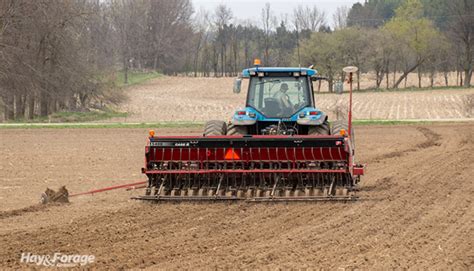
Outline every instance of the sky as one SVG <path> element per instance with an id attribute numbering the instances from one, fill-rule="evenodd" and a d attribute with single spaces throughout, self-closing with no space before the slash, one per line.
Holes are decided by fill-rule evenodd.
<path id="1" fill-rule="evenodd" d="M 232 10 L 234 19 L 241 21 L 249 19 L 255 22 L 260 22 L 261 11 L 267 2 L 271 4 L 271 9 L 275 15 L 279 17 L 283 14 L 292 14 L 293 8 L 299 5 L 308 6 L 312 6 L 316 5 L 319 10 L 326 12 L 326 19 L 331 27 L 333 23 L 332 15 L 340 5 L 341 6 L 352 7 L 353 4 L 357 2 L 363 2 L 363 0 L 294 0 L 290 1 L 286 0 L 273 0 L 269 1 L 261 0 L 192 0 L 196 12 L 202 8 L 212 13 L 219 4 L 224 4 Z"/>

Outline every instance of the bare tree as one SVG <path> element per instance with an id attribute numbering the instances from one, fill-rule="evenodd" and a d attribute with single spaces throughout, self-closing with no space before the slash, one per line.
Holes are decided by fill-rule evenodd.
<path id="1" fill-rule="evenodd" d="M 215 54 L 220 55 L 221 71 L 221 76 L 224 76 L 226 72 L 226 60 L 227 46 L 229 39 L 228 27 L 232 18 L 232 12 L 229 8 L 222 4 L 218 5 L 215 11 L 215 16 L 214 22 L 216 29 L 216 41 L 219 45 L 220 53 L 215 52 Z"/>
<path id="2" fill-rule="evenodd" d="M 367 70 L 373 70 L 375 74 L 375 87 L 380 88 L 385 75 L 386 83 L 386 88 L 389 88 L 389 81 L 388 83 L 389 75 L 389 69 L 390 65 L 393 60 L 393 54 L 394 50 L 393 45 L 394 41 L 392 40 L 390 35 L 385 31 L 370 30 L 366 30 L 366 40 L 371 42 L 367 42 L 365 47 L 360 58 L 364 59 L 364 63 L 367 67 Z"/>
<path id="3" fill-rule="evenodd" d="M 128 84 L 128 74 L 133 55 L 133 48 L 136 43 L 135 34 L 143 31 L 145 29 L 138 27 L 143 24 L 143 20 L 140 24 L 139 20 L 143 19 L 143 13 L 140 12 L 145 10 L 143 1 L 138 2 L 134 2 L 130 0 L 112 0 L 111 5 L 111 11 L 114 22 L 115 29 L 119 38 L 119 49 L 124 72 L 124 83 Z M 139 6 L 141 6 L 142 10 L 139 10 Z"/>
<path id="4" fill-rule="evenodd" d="M 98 22 L 97 14 L 101 12 L 100 4 L 95 2 L 81 1 L 67 1 L 59 2 L 43 0 L 37 1 L 17 0 L 19 1 L 1 1 L 0 10 L 5 12 L 0 17 L 2 28 L 0 39 L 0 54 L 3 58 L 0 64 L 0 79 L 1 83 L 0 96 L 5 110 L 4 119 L 20 119 L 26 117 L 31 118 L 37 115 L 44 116 L 62 110 L 76 110 L 77 104 L 83 108 L 92 104 L 88 103 L 105 97 L 101 94 L 104 89 L 104 82 L 96 80 L 100 74 L 97 54 L 103 51 L 98 48 L 99 40 L 98 30 L 92 22 Z M 101 24 L 102 30 L 107 29 L 107 23 Z"/>
<path id="5" fill-rule="evenodd" d="M 273 15 L 270 3 L 267 2 L 261 12 L 262 23 L 264 35 L 264 64 L 269 66 L 270 62 L 270 58 L 269 53 L 271 45 L 270 39 L 270 35 L 276 19 Z"/>
<path id="6" fill-rule="evenodd" d="M 206 10 L 202 9 L 194 16 L 194 23 L 195 27 L 194 32 L 196 33 L 194 43 L 195 43 L 194 50 L 193 67 L 194 75 L 196 78 L 199 64 L 199 58 L 201 55 L 201 51 L 206 45 L 209 38 L 210 28 L 210 14 Z"/>
<path id="7" fill-rule="evenodd" d="M 191 27 L 191 16 L 193 12 L 192 6 L 189 0 L 176 0 L 172 1 L 164 0 L 148 0 L 150 9 L 145 12 L 147 18 L 146 23 L 147 31 L 145 35 L 151 42 L 152 45 L 149 52 L 146 56 L 153 55 L 153 70 L 159 68 L 164 71 L 177 72 L 185 65 L 186 57 L 181 58 L 178 56 L 185 56 L 191 49 L 190 45 L 193 35 L 193 30 Z"/>
<path id="8" fill-rule="evenodd" d="M 347 19 L 349 11 L 349 8 L 345 6 L 342 6 L 338 7 L 333 15 L 334 27 L 335 31 L 336 30 L 342 29 L 347 27 Z"/>
<path id="9" fill-rule="evenodd" d="M 326 16 L 324 12 L 319 11 L 319 9 L 315 6 L 312 7 L 300 5 L 294 9 L 293 14 L 295 23 L 299 28 L 301 30 L 309 30 L 315 33 L 322 26 L 326 24 Z"/>
<path id="10" fill-rule="evenodd" d="M 452 0 L 447 3 L 448 9 L 453 16 L 453 20 L 448 23 L 449 29 L 448 34 L 458 42 L 464 46 L 461 46 L 463 58 L 462 63 L 462 68 L 464 72 L 464 87 L 470 87 L 473 70 L 474 46 L 474 5 L 473 1 L 465 0 Z"/>

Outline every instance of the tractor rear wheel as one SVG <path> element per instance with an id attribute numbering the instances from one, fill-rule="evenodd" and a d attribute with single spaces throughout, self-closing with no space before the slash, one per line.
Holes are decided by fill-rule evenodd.
<path id="1" fill-rule="evenodd" d="M 308 135 L 329 135 L 330 133 L 330 129 L 329 124 L 327 120 L 326 119 L 323 123 L 323 124 L 315 126 L 310 126 L 308 129 Z"/>
<path id="2" fill-rule="evenodd" d="M 224 121 L 216 120 L 210 120 L 212 121 L 208 121 L 205 125 L 204 132 L 204 136 L 211 136 L 226 135 L 227 131 L 227 126 L 225 122 Z"/>
<path id="3" fill-rule="evenodd" d="M 344 129 L 347 133 L 348 131 L 348 125 L 347 121 L 343 120 L 339 120 L 331 122 L 331 127 L 330 132 L 331 130 L 331 135 L 339 135 L 341 130 Z"/>
<path id="4" fill-rule="evenodd" d="M 227 135 L 247 135 L 248 133 L 248 131 L 247 126 L 237 125 L 230 124 L 228 127 L 227 131 Z"/>
<path id="5" fill-rule="evenodd" d="M 346 120 L 336 120 L 338 121 L 331 122 L 331 127 L 330 132 L 331 130 L 331 135 L 339 135 L 341 130 L 344 129 L 346 132 L 347 134 L 348 130 L 348 124 Z M 351 139 L 352 147 L 354 150 L 355 146 L 354 127 L 352 125 L 351 130 Z"/>

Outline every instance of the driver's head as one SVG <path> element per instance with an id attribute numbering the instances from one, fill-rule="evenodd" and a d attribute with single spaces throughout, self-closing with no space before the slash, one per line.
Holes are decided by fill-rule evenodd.
<path id="1" fill-rule="evenodd" d="M 287 83 L 282 83 L 280 87 L 280 91 L 281 91 L 285 93 L 288 89 L 288 87 Z"/>

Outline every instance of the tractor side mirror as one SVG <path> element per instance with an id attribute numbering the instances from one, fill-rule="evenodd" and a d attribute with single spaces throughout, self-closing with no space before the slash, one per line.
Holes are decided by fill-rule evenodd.
<path id="1" fill-rule="evenodd" d="M 236 78 L 234 81 L 233 89 L 233 93 L 236 93 L 237 94 L 241 92 L 242 79 L 240 78 Z"/>
<path id="2" fill-rule="evenodd" d="M 312 76 L 311 79 L 311 81 L 315 82 L 314 81 L 324 80 L 328 81 L 329 79 L 327 77 L 317 76 Z"/>
<path id="3" fill-rule="evenodd" d="M 335 82 L 334 86 L 334 90 L 336 94 L 342 94 L 343 92 L 343 82 L 339 81 L 338 81 L 336 82 Z"/>

